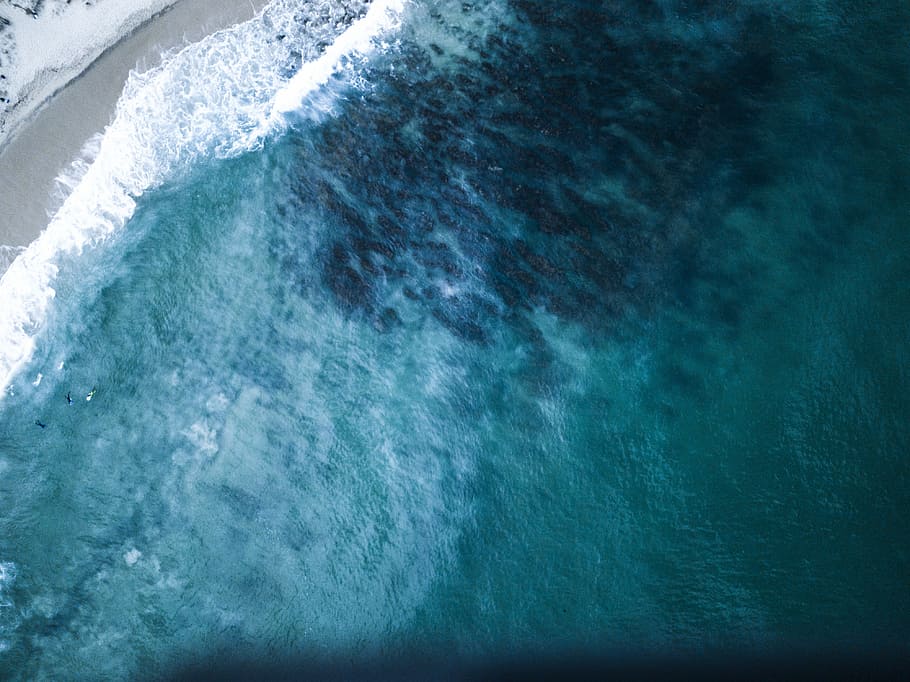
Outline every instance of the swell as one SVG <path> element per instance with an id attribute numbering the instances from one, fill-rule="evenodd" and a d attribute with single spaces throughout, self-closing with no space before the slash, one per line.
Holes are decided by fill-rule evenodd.
<path id="1" fill-rule="evenodd" d="M 189 170 L 199 158 L 229 158 L 259 148 L 268 136 L 280 133 L 286 125 L 286 114 L 300 107 L 336 74 L 351 80 L 361 57 L 368 54 L 377 38 L 396 26 L 396 18 L 403 8 L 403 0 L 379 0 L 374 5 L 358 0 L 309 3 L 304 9 L 290 0 L 274 0 L 254 20 L 217 33 L 166 57 L 158 68 L 130 75 L 111 124 L 84 148 L 83 157 L 58 179 L 58 188 L 68 195 L 41 235 L 12 262 L 0 281 L 0 398 L 12 393 L 12 380 L 32 357 L 56 294 L 54 284 L 65 256 L 78 254 L 117 235 L 133 215 L 137 199 L 145 192 Z M 319 109 L 329 113 L 332 101 L 321 101 Z"/>

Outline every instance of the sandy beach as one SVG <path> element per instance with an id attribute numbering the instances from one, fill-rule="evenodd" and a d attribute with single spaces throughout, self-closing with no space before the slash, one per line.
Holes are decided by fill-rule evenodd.
<path id="1" fill-rule="evenodd" d="M 86 142 L 108 125 L 130 70 L 153 68 L 159 61 L 163 53 L 199 40 L 211 33 L 249 19 L 268 2 L 263 0 L 181 0 L 157 14 L 134 30 L 130 29 L 96 59 L 90 54 L 86 54 L 86 62 L 70 81 L 60 84 L 55 93 L 20 114 L 21 121 L 12 117 L 8 120 L 10 136 L 0 140 L 0 245 L 7 247 L 24 246 L 38 236 L 64 198 L 54 180 L 77 159 Z"/>

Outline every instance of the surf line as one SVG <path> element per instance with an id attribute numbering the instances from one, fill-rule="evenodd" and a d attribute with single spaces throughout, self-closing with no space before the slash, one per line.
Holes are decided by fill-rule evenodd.
<path id="1" fill-rule="evenodd" d="M 149 103 L 162 101 L 160 89 L 171 81 L 172 65 L 193 49 L 192 45 L 141 78 L 130 93 L 125 106 L 122 98 L 115 119 L 94 143 L 96 147 L 91 163 L 44 232 L 16 258 L 0 279 L 0 403 L 9 394 L 13 380 L 35 354 L 36 338 L 43 328 L 49 307 L 57 294 L 53 286 L 58 274 L 57 260 L 63 253 L 80 251 L 85 245 L 102 241 L 119 229 L 133 214 L 136 198 L 150 187 L 159 183 L 191 149 L 178 148 L 174 158 L 160 159 L 155 143 L 160 126 L 144 135 L 137 135 L 137 116 L 148 110 Z M 235 153 L 256 147 L 267 136 L 281 132 L 288 124 L 288 115 L 302 107 L 306 98 L 327 83 L 344 65 L 346 59 L 365 58 L 384 45 L 381 40 L 385 33 L 398 28 L 407 0 L 373 0 L 366 14 L 354 22 L 316 59 L 303 65 L 290 80 L 276 84 L 275 94 L 264 105 L 264 114 L 249 136 L 226 147 Z M 196 45 L 207 44 L 219 34 L 215 34 Z M 171 127 L 186 121 L 174 120 Z"/>
<path id="2" fill-rule="evenodd" d="M 303 65 L 285 86 L 276 94 L 269 124 L 274 124 L 288 114 L 301 108 L 307 96 L 326 84 L 333 75 L 340 69 L 345 58 L 357 56 L 366 57 L 376 49 L 378 39 L 384 34 L 398 28 L 406 0 L 373 0 L 366 14 L 348 27 L 332 44 L 328 46 L 319 58 Z"/>

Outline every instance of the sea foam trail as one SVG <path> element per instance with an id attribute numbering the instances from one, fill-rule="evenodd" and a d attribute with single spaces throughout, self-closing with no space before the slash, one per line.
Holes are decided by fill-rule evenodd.
<path id="1" fill-rule="evenodd" d="M 9 589 L 15 580 L 16 576 L 16 568 L 14 563 L 0 561 L 0 655 L 8 648 L 9 644 L 5 638 L 9 631 L 14 630 L 16 623 L 16 617 L 13 604 L 8 595 Z"/>
<path id="2" fill-rule="evenodd" d="M 365 16 L 355 22 L 332 44 L 327 48 L 321 57 L 303 66 L 284 88 L 278 92 L 275 98 L 272 121 L 279 116 L 299 109 L 308 95 L 326 84 L 347 59 L 356 56 L 366 58 L 376 46 L 376 41 L 378 37 L 398 27 L 398 23 L 404 7 L 404 0 L 374 0 Z"/>
<path id="3" fill-rule="evenodd" d="M 56 294 L 53 286 L 61 257 L 102 241 L 121 229 L 134 213 L 137 198 L 202 158 L 226 158 L 257 148 L 266 137 L 281 131 L 288 124 L 285 115 L 302 106 L 306 99 L 342 69 L 355 66 L 381 45 L 380 40 L 399 23 L 405 0 L 375 0 L 364 14 L 340 31 L 337 14 L 354 15 L 366 5 L 361 1 L 309 3 L 305 17 L 298 2 L 275 0 L 251 21 L 214 34 L 164 59 L 159 67 L 144 73 L 131 73 L 112 122 L 86 149 L 87 159 L 58 181 L 61 187 L 73 188 L 42 234 L 16 258 L 0 280 L 0 400 L 9 393 L 13 379 L 34 354 L 36 343 Z M 287 77 L 288 65 L 298 53 L 304 62 L 290 81 Z M 320 55 L 318 45 L 329 45 Z"/>

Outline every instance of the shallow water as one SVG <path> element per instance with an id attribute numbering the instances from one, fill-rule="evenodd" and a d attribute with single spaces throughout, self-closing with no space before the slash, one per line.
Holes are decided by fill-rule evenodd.
<path id="1" fill-rule="evenodd" d="M 897 2 L 873 10 L 850 3 L 550 3 L 519 1 L 411 2 L 371 55 L 352 58 L 279 126 L 255 132 L 277 89 L 342 29 L 317 37 L 291 9 L 217 49 L 246 49 L 243 40 L 266 39 L 242 69 L 259 84 L 226 119 L 183 79 L 174 92 L 224 126 L 159 125 L 157 138 L 135 153 L 143 174 L 136 204 L 112 213 L 81 249 L 53 254 L 53 299 L 28 332 L 36 347 L 0 402 L 0 588 L 4 670 L 23 679 L 83 674 L 116 677 L 163 674 L 177 661 L 358 652 L 386 655 L 417 648 L 488 657 L 509 650 L 746 648 L 765 651 L 794 643 L 905 646 L 910 628 L 908 406 L 910 325 L 907 141 L 910 12 Z"/>

